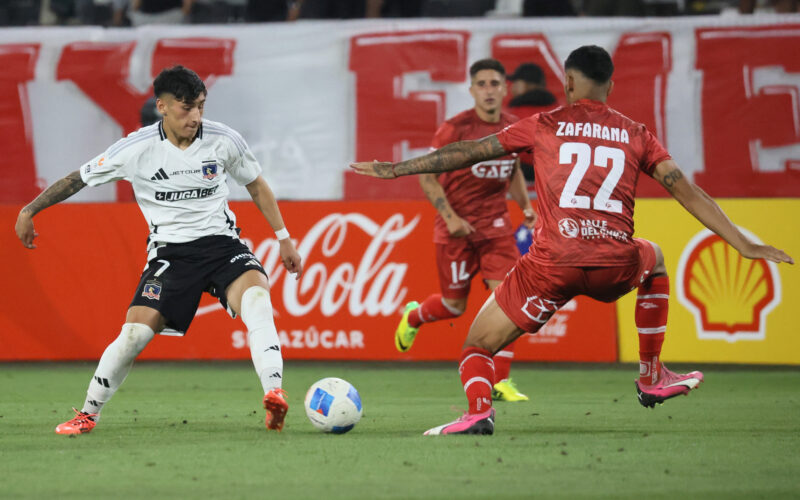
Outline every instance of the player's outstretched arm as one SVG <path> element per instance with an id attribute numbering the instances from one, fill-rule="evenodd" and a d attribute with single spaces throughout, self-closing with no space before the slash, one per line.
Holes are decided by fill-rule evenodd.
<path id="1" fill-rule="evenodd" d="M 783 251 L 769 245 L 763 245 L 752 242 L 736 227 L 715 201 L 698 186 L 686 179 L 677 165 L 673 160 L 666 160 L 657 165 L 653 175 L 672 195 L 688 211 L 703 224 L 730 244 L 744 257 L 752 259 L 765 259 L 776 263 L 785 262 L 794 264 L 793 259 Z"/>
<path id="2" fill-rule="evenodd" d="M 426 155 L 394 164 L 390 162 L 367 162 L 351 163 L 350 167 L 356 172 L 363 175 L 381 178 L 392 178 L 423 173 L 439 173 L 467 167 L 479 162 L 502 156 L 507 154 L 495 134 L 476 141 L 463 141 L 452 143 Z"/>
<path id="3" fill-rule="evenodd" d="M 81 177 L 80 172 L 76 170 L 63 178 L 57 181 L 40 194 L 30 203 L 21 209 L 15 225 L 16 234 L 26 248 L 32 249 L 36 248 L 32 240 L 39 235 L 35 231 L 32 219 L 39 212 L 44 209 L 68 198 L 76 193 L 86 186 Z"/>
<path id="4" fill-rule="evenodd" d="M 278 232 L 286 231 L 284 222 L 278 207 L 277 202 L 271 189 L 263 177 L 258 176 L 255 180 L 245 186 L 254 202 L 269 223 L 278 238 L 279 244 L 279 251 L 284 267 L 291 273 L 295 275 L 295 279 L 299 279 L 302 273 L 303 267 L 302 260 L 294 245 L 293 241 L 287 236 L 282 239 Z"/>

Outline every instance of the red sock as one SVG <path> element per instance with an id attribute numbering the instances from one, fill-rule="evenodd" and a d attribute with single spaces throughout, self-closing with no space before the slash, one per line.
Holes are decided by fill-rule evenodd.
<path id="1" fill-rule="evenodd" d="M 668 314 L 669 276 L 659 276 L 650 279 L 638 288 L 635 316 L 635 322 L 638 329 L 640 361 L 640 383 L 650 385 L 655 383 L 659 380 L 661 368 L 660 355 L 665 334 Z"/>
<path id="2" fill-rule="evenodd" d="M 494 382 L 495 384 L 505 379 L 509 378 L 511 364 L 513 360 L 516 340 L 505 347 L 500 351 L 495 354 L 493 358 L 495 370 L 495 377 Z"/>
<path id="3" fill-rule="evenodd" d="M 459 371 L 469 405 L 469 413 L 473 414 L 485 412 L 491 408 L 492 404 L 491 393 L 494 376 L 494 368 L 490 351 L 470 346 L 462 351 Z"/>
<path id="4" fill-rule="evenodd" d="M 441 294 L 433 294 L 426 298 L 419 307 L 413 310 L 409 313 L 408 322 L 411 327 L 417 328 L 423 323 L 432 322 L 444 319 L 457 317 L 461 314 L 455 314 L 444 305 Z"/>

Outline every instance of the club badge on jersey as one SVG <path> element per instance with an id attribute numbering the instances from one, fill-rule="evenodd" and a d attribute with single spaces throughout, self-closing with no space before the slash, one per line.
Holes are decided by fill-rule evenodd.
<path id="1" fill-rule="evenodd" d="M 160 300 L 160 295 L 162 288 L 162 283 L 156 280 L 152 280 L 146 282 L 145 286 L 143 287 L 142 296 L 148 299 L 155 300 Z"/>
<path id="2" fill-rule="evenodd" d="M 203 162 L 202 169 L 203 179 L 210 180 L 214 179 L 217 175 L 217 165 L 215 160 L 208 160 Z"/>

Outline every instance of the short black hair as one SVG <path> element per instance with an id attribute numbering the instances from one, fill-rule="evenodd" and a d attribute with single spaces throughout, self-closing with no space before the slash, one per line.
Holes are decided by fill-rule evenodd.
<path id="1" fill-rule="evenodd" d="M 614 66 L 610 56 L 606 50 L 601 47 L 594 45 L 586 45 L 572 51 L 565 62 L 565 70 L 574 69 L 579 71 L 589 78 L 600 84 L 606 84 L 610 79 L 614 70 Z"/>
<path id="2" fill-rule="evenodd" d="M 153 85 L 154 94 L 157 98 L 166 93 L 172 94 L 178 100 L 184 102 L 193 102 L 198 98 L 201 93 L 205 95 L 207 91 L 204 83 L 196 73 L 190 69 L 180 65 L 177 65 L 172 67 L 163 69 L 155 79 Z"/>
<path id="3" fill-rule="evenodd" d="M 493 70 L 499 72 L 504 78 L 506 75 L 506 71 L 503 65 L 498 60 L 490 58 L 485 58 L 477 61 L 471 65 L 469 71 L 470 77 L 474 77 L 479 71 L 484 70 Z"/>

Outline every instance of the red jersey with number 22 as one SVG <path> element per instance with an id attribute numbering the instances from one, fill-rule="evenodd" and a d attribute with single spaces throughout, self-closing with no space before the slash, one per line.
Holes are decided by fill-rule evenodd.
<path id="1" fill-rule="evenodd" d="M 477 230 L 467 236 L 467 240 L 474 241 L 509 236 L 513 233 L 506 201 L 506 195 L 514 169 L 515 157 L 509 155 L 473 165 L 468 169 L 461 169 L 440 174 L 437 179 L 444 189 L 448 201 L 456 214 L 471 224 Z M 473 108 L 456 115 L 443 123 L 437 131 L 432 142 L 432 150 L 438 149 L 454 142 L 465 140 L 476 140 L 495 134 L 519 119 L 515 116 L 502 111 L 499 123 L 484 122 Z M 438 213 L 435 220 L 434 243 L 447 243 L 452 238 L 442 217 Z"/>
<path id="2" fill-rule="evenodd" d="M 534 232 L 534 242 L 528 250 L 536 264 L 554 266 L 595 266 L 602 267 L 628 265 L 637 262 L 637 249 L 632 239 L 634 231 L 633 215 L 635 190 L 640 171 L 651 176 L 656 165 L 671 157 L 656 138 L 643 124 L 635 122 L 600 102 L 585 99 L 549 112 L 537 114 L 511 125 L 496 136 L 507 152 L 532 151 L 534 156 L 535 186 L 538 197 L 538 218 Z"/>

